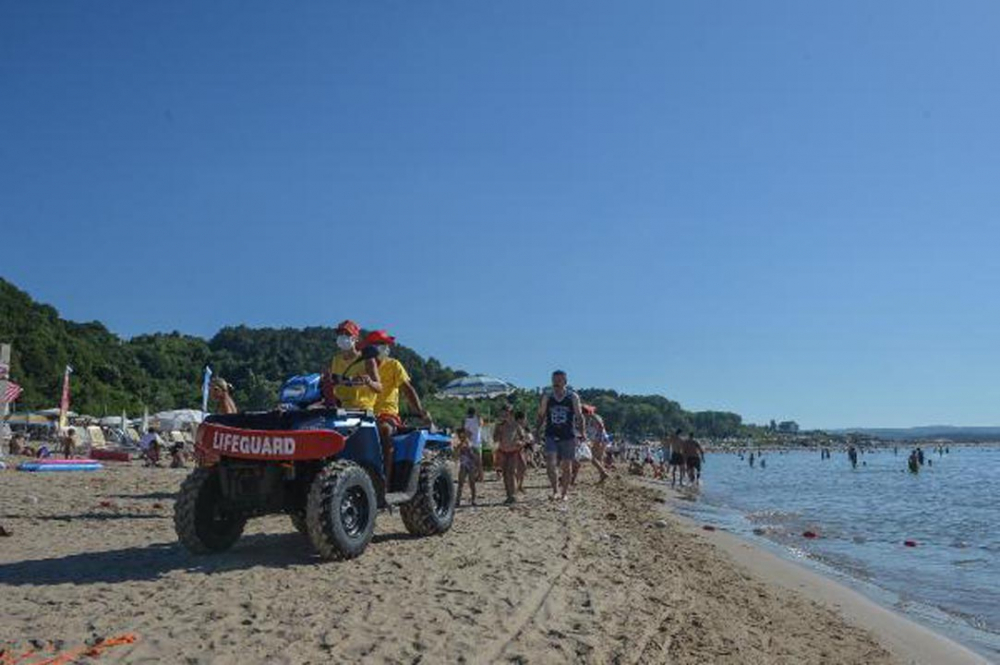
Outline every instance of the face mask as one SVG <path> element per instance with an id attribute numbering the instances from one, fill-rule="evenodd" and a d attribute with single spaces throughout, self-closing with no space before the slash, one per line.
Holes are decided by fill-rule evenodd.
<path id="1" fill-rule="evenodd" d="M 337 337 L 336 343 L 339 349 L 343 350 L 347 350 L 353 348 L 354 344 L 354 338 L 350 336 L 346 335 L 341 335 Z"/>
<path id="2" fill-rule="evenodd" d="M 378 345 L 376 348 L 377 354 L 380 359 L 388 358 L 390 354 L 390 350 L 389 346 L 385 345 Z"/>

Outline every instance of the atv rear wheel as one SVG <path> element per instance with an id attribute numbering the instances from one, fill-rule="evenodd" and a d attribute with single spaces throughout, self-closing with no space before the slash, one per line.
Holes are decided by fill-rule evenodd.
<path id="1" fill-rule="evenodd" d="M 360 555 L 370 542 L 373 533 L 377 508 L 377 499 L 370 477 L 364 469 L 354 463 L 343 461 L 335 461 L 329 463 L 313 480 L 309 493 L 305 520 L 310 540 L 323 559 L 349 559 Z"/>
<path id="2" fill-rule="evenodd" d="M 421 462 L 418 490 L 410 501 L 400 506 L 400 513 L 407 531 L 413 535 L 424 536 L 440 534 L 449 530 L 453 522 L 455 494 L 451 468 L 444 459 L 432 459 Z"/>
<path id="3" fill-rule="evenodd" d="M 182 483 L 174 508 L 175 530 L 182 545 L 191 552 L 197 554 L 205 554 L 224 551 L 230 548 L 240 537 L 247 521 L 245 517 L 224 514 L 220 510 L 222 495 L 222 489 L 218 471 L 211 468 L 197 468 Z"/>

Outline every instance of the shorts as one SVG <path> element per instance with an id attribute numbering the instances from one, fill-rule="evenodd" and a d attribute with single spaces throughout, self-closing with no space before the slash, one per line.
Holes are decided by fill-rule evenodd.
<path id="1" fill-rule="evenodd" d="M 521 450 L 516 450 L 506 451 L 497 449 L 497 460 L 501 467 L 510 460 L 510 463 L 516 463 L 521 455 Z"/>
<path id="2" fill-rule="evenodd" d="M 546 437 L 545 444 L 545 451 L 547 455 L 555 454 L 558 461 L 575 461 L 576 457 L 577 443 L 576 439 L 557 439 L 550 437 Z"/>
<path id="3" fill-rule="evenodd" d="M 696 470 L 700 470 L 701 466 L 701 461 L 700 457 L 695 456 L 693 457 L 687 457 L 687 466 L 692 469 Z"/>
<path id="4" fill-rule="evenodd" d="M 672 453 L 670 456 L 669 463 L 670 465 L 677 466 L 683 465 L 685 461 L 683 455 L 680 453 Z"/>
<path id="5" fill-rule="evenodd" d="M 477 460 L 472 454 L 466 453 L 462 453 L 460 456 L 460 471 L 469 474 L 475 473 L 477 469 Z"/>
<path id="6" fill-rule="evenodd" d="M 377 416 L 378 423 L 385 423 L 391 426 L 394 432 L 397 431 L 403 427 L 403 421 L 398 414 L 384 413 Z"/>

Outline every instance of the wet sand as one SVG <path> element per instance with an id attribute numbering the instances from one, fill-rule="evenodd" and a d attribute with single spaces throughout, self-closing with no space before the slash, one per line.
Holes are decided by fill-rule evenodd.
<path id="1" fill-rule="evenodd" d="M 616 476 L 599 488 L 588 468 L 582 472 L 579 492 L 565 506 L 547 501 L 545 473 L 533 472 L 519 504 L 503 507 L 501 482 L 481 484 L 480 506 L 459 508 L 453 529 L 442 537 L 409 538 L 398 515 L 380 514 L 374 542 L 360 558 L 346 562 L 321 563 L 282 515 L 251 521 L 246 534 L 231 552 L 208 557 L 191 556 L 177 544 L 172 525 L 172 499 L 186 471 L 109 464 L 103 472 L 38 475 L 7 470 L 0 472 L 0 523 L 13 534 L 0 539 L 0 595 L 3 605 L 0 639 L 12 654 L 43 647 L 66 650 L 103 637 L 135 635 L 135 642 L 110 648 L 99 658 L 123 662 L 245 663 L 254 662 L 492 663 L 900 663 L 871 632 L 851 625 L 834 609 L 754 575 L 723 549 L 662 510 L 663 493 Z"/>

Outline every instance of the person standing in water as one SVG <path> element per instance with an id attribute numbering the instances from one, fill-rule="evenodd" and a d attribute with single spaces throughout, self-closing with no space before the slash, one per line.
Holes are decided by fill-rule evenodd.
<path id="1" fill-rule="evenodd" d="M 680 481 L 680 486 L 683 488 L 685 472 L 686 474 L 684 447 L 681 438 L 682 430 L 678 428 L 666 441 L 664 447 L 664 453 L 667 457 L 671 475 L 671 486 L 674 487 L 679 475 Z"/>
<path id="2" fill-rule="evenodd" d="M 689 480 L 692 485 L 696 484 L 700 484 L 701 468 L 704 458 L 704 452 L 699 442 L 691 434 L 689 438 L 681 441 L 681 448 Z"/>
<path id="3" fill-rule="evenodd" d="M 749 455 L 749 465 L 752 469 L 753 468 L 755 464 L 755 459 L 754 452 L 751 451 Z"/>
<path id="4" fill-rule="evenodd" d="M 537 420 L 539 429 L 544 429 L 547 470 L 553 499 L 561 498 L 565 502 L 572 477 L 572 467 L 576 457 L 576 449 L 578 441 L 585 440 L 584 419 L 579 398 L 575 392 L 567 389 L 567 374 L 560 369 L 552 373 L 552 392 L 542 397 L 539 407 Z M 557 477 L 557 463 L 559 472 Z"/>
<path id="5" fill-rule="evenodd" d="M 858 459 L 857 449 L 851 444 L 848 449 L 848 456 L 853 469 L 857 467 Z"/>

